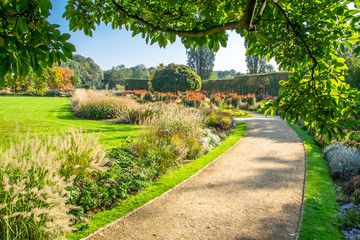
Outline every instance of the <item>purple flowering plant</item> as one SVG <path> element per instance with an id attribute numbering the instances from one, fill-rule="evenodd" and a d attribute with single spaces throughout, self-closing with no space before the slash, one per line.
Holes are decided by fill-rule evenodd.
<path id="1" fill-rule="evenodd" d="M 345 238 L 345 239 L 349 239 L 353 240 L 357 239 L 360 240 L 360 206 L 358 206 L 352 203 L 350 203 L 343 206 L 342 206 L 338 214 L 334 215 L 335 218 L 337 222 L 341 227 L 343 229 L 342 233 L 344 234 Z"/>

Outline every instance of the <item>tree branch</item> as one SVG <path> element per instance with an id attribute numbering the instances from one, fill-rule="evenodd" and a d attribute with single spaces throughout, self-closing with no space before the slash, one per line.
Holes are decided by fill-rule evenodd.
<path id="1" fill-rule="evenodd" d="M 192 30 L 184 31 L 177 30 L 169 28 L 164 29 L 157 25 L 152 24 L 145 19 L 142 18 L 137 15 L 133 15 L 127 12 L 121 5 L 116 2 L 116 0 L 112 0 L 113 3 L 117 10 L 121 13 L 145 26 L 151 27 L 153 31 L 157 32 L 158 31 L 174 34 L 179 36 L 196 37 L 200 37 L 210 35 L 221 31 L 239 29 L 245 29 L 248 31 L 253 31 L 256 29 L 253 25 L 253 19 L 257 2 L 257 0 L 248 0 L 245 10 L 245 14 L 243 16 L 239 21 L 227 23 L 220 25 L 218 25 L 208 29 L 196 31 Z"/>
<path id="2" fill-rule="evenodd" d="M 316 59 L 313 55 L 308 44 L 300 34 L 299 36 L 298 30 L 294 28 L 294 24 L 291 22 L 286 13 L 278 3 L 274 1 L 272 1 L 272 2 L 280 12 L 283 17 L 284 17 L 287 24 L 288 25 L 289 25 L 291 30 L 294 34 L 297 38 L 298 37 L 305 47 L 310 57 L 313 61 L 314 62 L 314 66 L 311 68 L 314 69 L 318 64 L 318 63 Z"/>

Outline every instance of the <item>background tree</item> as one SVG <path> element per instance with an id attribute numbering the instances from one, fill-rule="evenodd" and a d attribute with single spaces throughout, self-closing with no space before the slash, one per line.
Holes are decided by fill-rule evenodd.
<path id="1" fill-rule="evenodd" d="M 183 65 L 170 64 L 166 67 L 160 66 L 154 73 L 154 75 L 150 81 L 150 86 L 152 90 L 162 92 L 167 92 L 186 91 L 190 90 L 195 91 L 199 91 L 201 88 L 201 80 L 199 76 L 198 76 L 196 72 L 192 71 L 190 67 Z"/>
<path id="2" fill-rule="evenodd" d="M 74 72 L 74 79 L 77 85 L 73 85 L 75 86 L 79 86 L 87 84 L 92 88 L 101 88 L 101 86 L 103 78 L 103 73 L 100 67 L 90 58 L 86 58 L 83 56 L 79 54 L 75 54 L 72 59 L 68 59 L 65 63 L 63 60 L 60 64 L 61 67 L 69 68 L 73 70 Z M 80 79 L 80 82 L 77 80 Z"/>
<path id="3" fill-rule="evenodd" d="M 105 71 L 104 72 L 104 77 L 102 85 L 105 89 L 107 84 L 108 89 L 113 89 L 118 85 L 124 85 L 124 80 L 131 77 L 133 73 L 133 71 L 132 70 L 127 68 L 123 65 L 118 65 L 120 66 L 113 67 L 112 69 Z"/>
<path id="4" fill-rule="evenodd" d="M 263 73 L 272 72 L 274 71 L 274 67 L 266 62 L 266 57 L 264 56 L 260 58 L 257 56 L 247 54 L 245 55 L 245 59 L 247 66 L 248 70 L 247 71 L 248 74 L 256 74 Z M 244 44 L 246 49 L 248 48 L 248 44 L 245 42 Z"/>
<path id="5" fill-rule="evenodd" d="M 237 72 L 233 69 L 230 70 L 216 71 L 215 72 L 217 75 L 219 79 L 232 78 L 232 77 L 237 75 L 241 75 L 241 73 L 239 72 Z"/>
<path id="6" fill-rule="evenodd" d="M 214 50 L 211 50 L 206 46 L 199 47 L 195 50 L 193 46 L 186 51 L 187 57 L 187 65 L 200 76 L 202 80 L 204 80 L 209 79 L 214 68 L 215 54 Z"/>
<path id="7" fill-rule="evenodd" d="M 143 64 L 139 64 L 139 65 L 129 68 L 132 70 L 132 74 L 131 78 L 149 78 L 150 74 L 148 69 Z"/>

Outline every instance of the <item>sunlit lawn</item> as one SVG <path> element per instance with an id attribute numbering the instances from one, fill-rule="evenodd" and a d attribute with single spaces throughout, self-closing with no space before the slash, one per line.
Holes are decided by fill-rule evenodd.
<path id="1" fill-rule="evenodd" d="M 70 98 L 46 97 L 7 96 L 0 96 L 0 146 L 8 145 L 10 138 L 14 136 L 16 123 L 21 133 L 25 133 L 29 130 L 32 135 L 36 132 L 39 135 L 48 134 L 60 133 L 64 131 L 68 131 L 69 127 L 80 128 L 88 131 L 101 132 L 99 140 L 105 148 L 109 148 L 115 146 L 128 136 L 137 137 L 139 133 L 139 126 L 123 124 L 118 124 L 99 121 L 81 119 L 74 116 L 71 107 L 69 106 Z"/>

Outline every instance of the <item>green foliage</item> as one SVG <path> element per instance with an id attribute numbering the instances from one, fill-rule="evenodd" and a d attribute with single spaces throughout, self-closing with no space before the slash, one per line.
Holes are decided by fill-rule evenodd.
<path id="1" fill-rule="evenodd" d="M 245 95 L 250 93 L 261 94 L 267 94 L 277 96 L 280 88 L 279 82 L 282 80 L 287 81 L 289 74 L 288 72 L 279 72 L 277 73 L 260 74 L 250 75 L 244 75 L 236 76 L 232 79 L 210 80 L 202 81 L 202 86 L 201 90 L 209 93 L 220 92 L 235 92 L 241 95 Z"/>
<path id="2" fill-rule="evenodd" d="M 170 64 L 162 69 L 158 69 L 155 73 L 151 80 L 151 89 L 155 91 L 164 92 L 171 92 L 182 91 L 182 92 L 190 90 L 193 91 L 199 91 L 201 88 L 201 80 L 199 76 L 187 66 L 183 65 Z"/>
<path id="3" fill-rule="evenodd" d="M 31 69 L 40 77 L 44 69 L 54 66 L 52 65 L 61 60 L 65 60 L 72 57 L 72 52 L 75 52 L 75 47 L 66 41 L 70 38 L 70 34 L 63 34 L 57 29 L 59 25 L 48 23 L 47 18 L 50 14 L 50 10 L 52 7 L 50 0 L 32 1 L 24 1 L 11 0 L 9 1 L 0 1 L 0 32 L 2 33 L 0 37 L 0 86 L 4 86 L 4 78 L 7 73 L 18 78 L 26 77 Z"/>
<path id="4" fill-rule="evenodd" d="M 199 75 L 202 80 L 209 79 L 212 73 L 212 71 L 214 67 L 215 56 L 215 52 L 214 51 L 209 49 L 206 45 L 202 47 L 198 47 L 197 49 L 194 49 L 194 47 L 189 48 L 186 53 L 187 55 L 187 63 L 189 67 Z"/>
<path id="5" fill-rule="evenodd" d="M 351 87 L 359 89 L 360 87 L 360 61 L 359 57 L 356 57 L 352 55 L 352 56 L 347 57 L 345 62 L 349 69 L 347 71 L 347 75 L 345 76 L 345 80 Z"/>
<path id="6" fill-rule="evenodd" d="M 130 78 L 125 80 L 125 90 L 145 90 L 149 91 L 150 90 L 149 83 L 149 79 L 136 79 Z"/>

